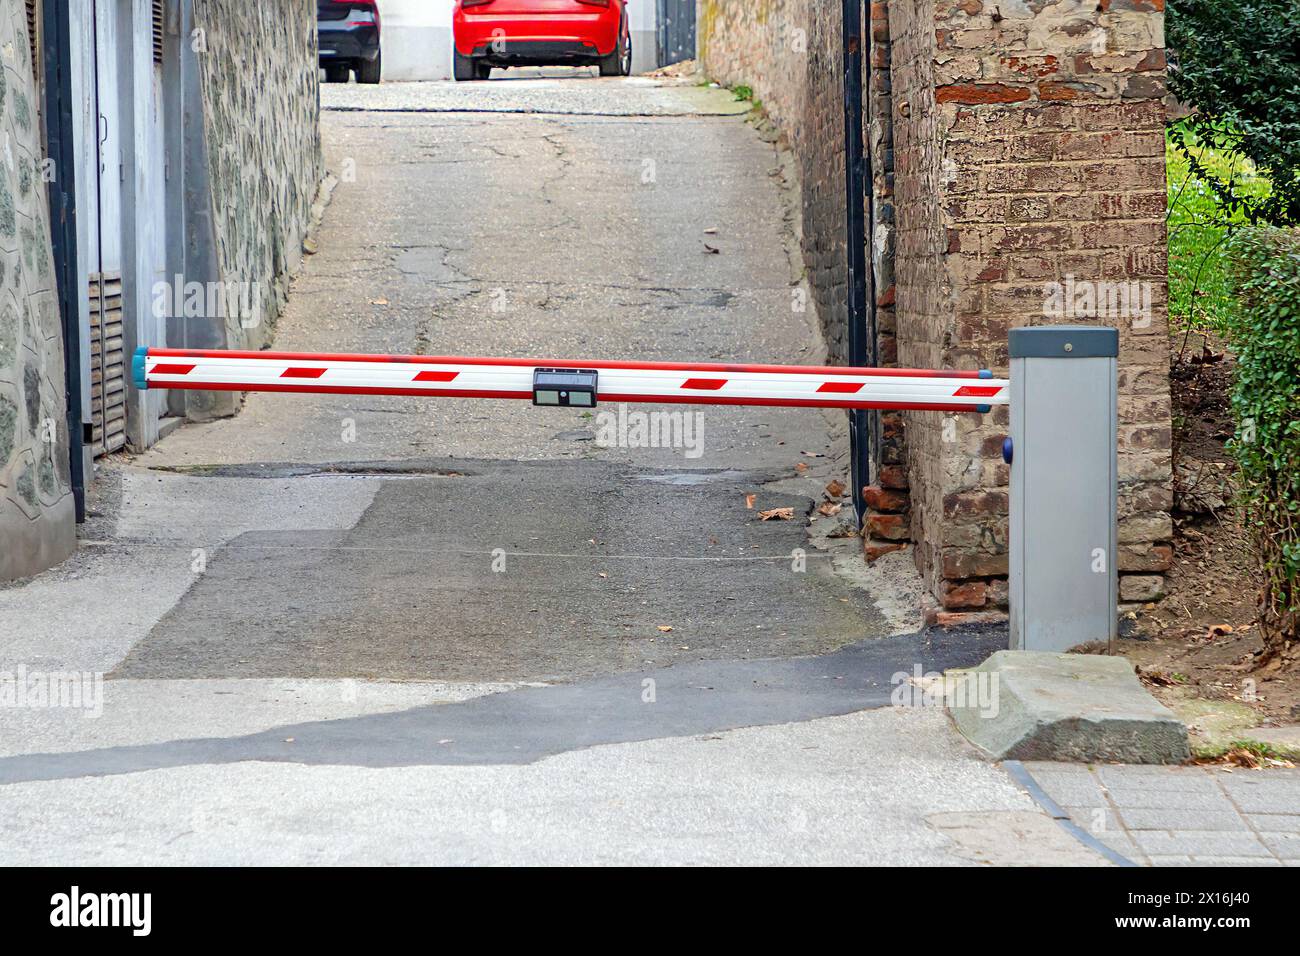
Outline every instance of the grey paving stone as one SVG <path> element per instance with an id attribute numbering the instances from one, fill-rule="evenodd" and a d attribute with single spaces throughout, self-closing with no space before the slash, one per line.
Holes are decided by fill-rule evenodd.
<path id="1" fill-rule="evenodd" d="M 1235 867 L 1249 866 L 1256 867 L 1278 867 L 1282 865 L 1278 860 L 1271 858 L 1245 857 L 1195 857 L 1192 864 L 1198 866 Z"/>
<path id="2" fill-rule="evenodd" d="M 1294 814 L 1300 806 L 1300 788 L 1251 787 L 1229 790 L 1233 800 L 1243 812 L 1250 814 Z"/>
<path id="3" fill-rule="evenodd" d="M 1263 832 L 1279 832 L 1300 833 L 1300 814 L 1253 814 L 1246 814 L 1250 824 L 1257 830 Z"/>
<path id="4" fill-rule="evenodd" d="M 1200 858 L 1220 857 L 1271 858 L 1271 852 L 1253 835 L 1235 832 L 1185 831 L 1168 832 L 1146 831 L 1136 831 L 1131 835 L 1147 855 L 1152 857 L 1185 855 Z"/>
<path id="5" fill-rule="evenodd" d="M 1123 833 L 1123 827 L 1112 809 L 1092 806 L 1072 807 L 1063 807 L 1072 821 L 1086 832 L 1096 837 L 1109 833 Z"/>
<path id="6" fill-rule="evenodd" d="M 1157 808 L 1123 808 L 1120 813 L 1124 825 L 1130 830 L 1249 832 L 1250 828 L 1244 818 L 1234 810 L 1216 810 Z"/>
<path id="7" fill-rule="evenodd" d="M 1195 790 L 1165 791 L 1111 787 L 1109 791 L 1111 798 L 1120 809 L 1193 810 L 1230 812 L 1234 810 L 1232 804 L 1223 793 L 1216 788 L 1207 785 Z"/>
<path id="8" fill-rule="evenodd" d="M 1200 768 L 1177 767 L 1133 766 L 1104 765 L 1096 768 L 1096 775 L 1106 787 L 1121 786 L 1130 790 L 1145 789 L 1166 791 L 1187 790 L 1198 790 L 1214 782 L 1208 773 Z"/>
<path id="9" fill-rule="evenodd" d="M 1071 777 L 1092 777 L 1092 771 L 1087 764 L 1074 763 L 1057 761 L 1023 761 L 1022 764 L 1036 779 L 1040 773 Z"/>
<path id="10" fill-rule="evenodd" d="M 1300 768 L 1274 768 L 1258 771 L 1239 771 L 1228 774 L 1223 774 L 1233 785 L 1246 786 L 1280 786 L 1289 785 L 1300 786 Z"/>
<path id="11" fill-rule="evenodd" d="M 1260 838 L 1267 847 L 1273 851 L 1275 855 L 1284 860 L 1300 860 L 1300 834 L 1292 833 L 1270 833 L 1260 833 Z"/>
<path id="12" fill-rule="evenodd" d="M 1110 849 L 1125 857 L 1132 862 L 1142 865 L 1146 865 L 1148 858 L 1132 839 L 1129 835 L 1121 831 L 1111 831 L 1106 833 L 1094 834 L 1095 838 Z"/>
<path id="13" fill-rule="evenodd" d="M 1054 801 L 1063 807 L 1106 807 L 1108 803 L 1097 780 L 1089 774 L 1082 776 L 1067 776 L 1050 773 L 1032 773 L 1033 778 Z"/>
<path id="14" fill-rule="evenodd" d="M 1151 866 L 1191 866 L 1196 865 L 1189 856 L 1153 856 L 1146 858 Z"/>

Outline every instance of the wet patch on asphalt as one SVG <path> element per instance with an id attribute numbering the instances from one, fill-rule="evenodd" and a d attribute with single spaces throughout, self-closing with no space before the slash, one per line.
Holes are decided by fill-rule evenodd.
<path id="1" fill-rule="evenodd" d="M 189 473 L 229 477 L 391 473 L 358 523 L 347 531 L 249 531 L 210 554 L 204 574 L 110 676 L 128 678 L 345 678 L 399 680 L 559 682 L 704 660 L 777 658 L 824 653 L 889 632 L 869 593 L 835 574 L 832 553 L 810 546 L 806 530 L 812 499 L 764 488 L 774 476 L 735 470 L 655 472 L 607 462 L 415 462 L 309 466 L 231 466 Z M 792 521 L 760 521 L 759 510 L 792 507 Z"/>

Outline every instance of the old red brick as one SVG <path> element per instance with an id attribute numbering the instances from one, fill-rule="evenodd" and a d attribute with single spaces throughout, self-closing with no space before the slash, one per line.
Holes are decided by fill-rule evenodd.
<path id="1" fill-rule="evenodd" d="M 1152 50 L 1146 54 L 1140 62 L 1134 67 L 1138 71 L 1160 71 L 1165 69 L 1167 65 L 1166 55 L 1164 50 Z"/>
<path id="2" fill-rule="evenodd" d="M 943 627 L 952 627 L 973 624 L 999 623 L 1007 621 L 1007 616 L 1004 612 L 986 610 L 978 611 L 947 611 L 932 609 L 925 614 L 925 624 Z"/>
<path id="3" fill-rule="evenodd" d="M 867 506 L 874 511 L 889 513 L 900 513 L 907 510 L 909 503 L 909 496 L 905 493 L 895 490 L 887 490 L 880 486 L 865 486 L 862 491 L 863 498 Z"/>
<path id="4" fill-rule="evenodd" d="M 943 508 L 945 517 L 988 516 L 1007 515 L 1009 501 L 1007 492 L 999 490 L 975 490 L 948 493 L 943 500 Z"/>
<path id="5" fill-rule="evenodd" d="M 869 514 L 866 519 L 866 526 L 872 536 L 890 541 L 906 541 L 909 536 L 908 524 L 904 516 L 893 514 Z"/>
<path id="6" fill-rule="evenodd" d="M 1130 546 L 1122 546 L 1119 551 L 1118 570 L 1124 572 L 1163 572 L 1169 570 L 1173 562 L 1173 551 L 1170 545 L 1157 544 L 1149 547 L 1140 545 Z"/>
<path id="7" fill-rule="evenodd" d="M 986 577 L 1005 576 L 1008 572 L 1008 558 L 1005 553 L 999 554 L 953 549 L 944 549 L 941 565 L 943 577 L 950 580 L 961 580 L 974 577 Z"/>
<path id="8" fill-rule="evenodd" d="M 998 83 L 964 83 L 938 86 L 935 91 L 936 103 L 953 102 L 971 105 L 1016 102 L 1030 99 L 1030 91 L 1025 88 L 1013 87 Z"/>
<path id="9" fill-rule="evenodd" d="M 942 601 L 945 608 L 949 610 L 967 610 L 983 607 L 987 601 L 987 584 L 983 581 L 971 581 L 957 584 L 946 581 Z"/>
<path id="10" fill-rule="evenodd" d="M 1043 101 L 1066 101 L 1076 99 L 1080 93 L 1080 89 L 1075 85 L 1065 82 L 1043 81 L 1038 84 L 1039 99 Z"/>
<path id="11" fill-rule="evenodd" d="M 878 477 L 881 486 L 888 489 L 899 490 L 908 490 L 909 484 L 906 469 L 899 465 L 887 465 L 880 468 Z"/>

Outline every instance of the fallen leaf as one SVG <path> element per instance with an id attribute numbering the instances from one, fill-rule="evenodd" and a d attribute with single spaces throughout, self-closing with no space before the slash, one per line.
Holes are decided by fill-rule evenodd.
<path id="1" fill-rule="evenodd" d="M 806 463 L 800 462 L 794 466 L 796 471 L 802 472 L 806 471 L 808 467 Z"/>
<path id="2" fill-rule="evenodd" d="M 718 233 L 718 229 L 715 227 L 709 227 L 704 230 L 704 233 L 710 235 L 714 235 Z"/>
<path id="3" fill-rule="evenodd" d="M 1135 668 L 1135 669 L 1140 680 L 1148 684 L 1156 686 L 1172 686 L 1179 682 L 1160 671 L 1154 670 L 1145 670 L 1140 667 Z"/>
<path id="4" fill-rule="evenodd" d="M 825 492 L 828 497 L 832 500 L 837 500 L 843 496 L 845 489 L 845 484 L 836 478 L 826 485 Z"/>
<path id="5" fill-rule="evenodd" d="M 707 243 L 704 243 L 704 249 L 706 254 L 711 254 L 715 255 L 720 254 L 720 250 L 717 248 L 712 246 Z"/>
<path id="6" fill-rule="evenodd" d="M 759 516 L 762 521 L 766 521 L 774 519 L 783 520 L 792 520 L 794 516 L 794 511 L 793 507 L 781 507 L 759 512 Z"/>
<path id="7" fill-rule="evenodd" d="M 843 506 L 839 503 L 825 502 L 819 506 L 818 511 L 822 516 L 829 517 L 833 516 L 840 512 Z"/>
<path id="8" fill-rule="evenodd" d="M 369 302 L 374 305 L 385 305 L 389 304 L 389 300 L 384 297 L 373 299 Z"/>
<path id="9" fill-rule="evenodd" d="M 656 628 L 661 632 L 667 633 L 673 631 L 673 627 L 668 625 L 661 625 Z"/>
<path id="10" fill-rule="evenodd" d="M 599 572 L 597 576 L 603 579 L 608 577 L 607 573 L 603 572 Z"/>
<path id="11" fill-rule="evenodd" d="M 746 508 L 752 511 L 756 500 L 756 494 L 751 493 L 745 496 Z"/>

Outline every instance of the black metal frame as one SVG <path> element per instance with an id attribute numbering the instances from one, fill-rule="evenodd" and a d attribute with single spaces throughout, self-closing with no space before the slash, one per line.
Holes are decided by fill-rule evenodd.
<path id="1" fill-rule="evenodd" d="M 870 23 L 864 24 L 863 0 L 843 0 L 843 50 L 844 134 L 846 161 L 847 344 L 849 365 L 856 367 L 875 366 L 878 361 L 874 300 L 868 279 L 867 244 L 867 225 L 872 215 L 873 192 L 867 175 L 868 165 L 863 133 L 863 64 L 870 61 Z M 861 489 L 871 481 L 873 413 L 866 410 L 850 410 L 851 482 L 856 514 L 860 526 L 866 511 Z"/>
<path id="2" fill-rule="evenodd" d="M 42 43 L 45 72 L 44 92 L 47 156 L 52 161 L 55 174 L 48 187 L 51 236 L 55 275 L 55 284 L 62 325 L 66 389 L 69 468 L 77 522 L 81 524 L 86 518 L 84 451 L 86 440 L 82 411 L 82 401 L 80 305 L 82 292 L 78 278 L 75 188 L 76 166 L 71 82 L 70 27 L 71 5 L 64 2 L 42 3 Z"/>

